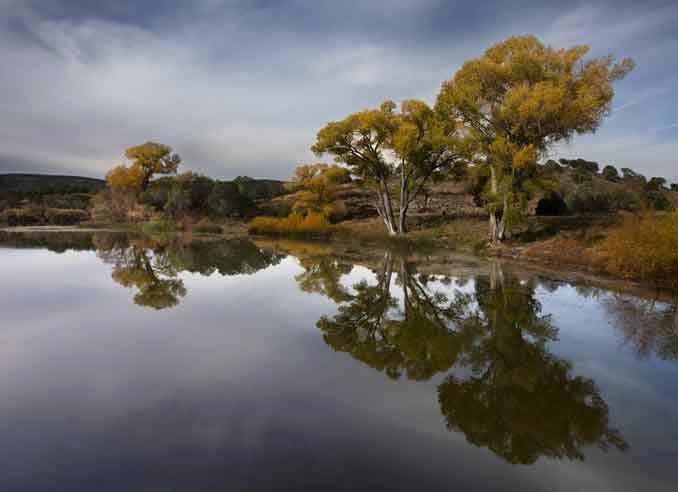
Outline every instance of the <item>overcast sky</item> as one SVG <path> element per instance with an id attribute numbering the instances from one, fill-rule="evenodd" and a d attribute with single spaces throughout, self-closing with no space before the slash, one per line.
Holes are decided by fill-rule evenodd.
<path id="1" fill-rule="evenodd" d="M 295 165 L 315 159 L 308 149 L 322 124 L 389 99 L 420 98 L 432 104 L 443 80 L 451 78 L 463 62 L 510 35 L 535 34 L 556 48 L 585 43 L 592 45 L 592 55 L 633 56 L 637 69 L 616 86 L 615 110 L 596 135 L 579 138 L 557 150 L 553 157 L 580 157 L 678 180 L 678 1 L 547 1 L 333 0 L 251 1 L 225 0 L 0 0 L 0 172 L 43 172 L 101 177 L 112 166 L 123 162 L 124 148 L 150 140 L 169 144 L 183 156 L 184 168 L 224 179 L 239 176 L 289 178 Z"/>

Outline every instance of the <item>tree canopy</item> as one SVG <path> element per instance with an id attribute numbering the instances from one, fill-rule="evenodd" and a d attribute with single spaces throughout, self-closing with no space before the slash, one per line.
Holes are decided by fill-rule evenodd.
<path id="1" fill-rule="evenodd" d="M 335 160 L 346 165 L 351 173 L 373 188 L 376 194 L 375 206 L 389 234 L 406 234 L 406 219 L 409 207 L 412 202 L 436 174 L 449 171 L 451 167 L 461 163 L 463 158 L 462 143 L 455 124 L 441 120 L 436 115 L 423 101 L 407 100 L 401 103 L 400 112 L 393 101 L 386 101 L 377 109 L 366 110 L 352 114 L 342 120 L 329 123 L 318 132 L 312 151 L 317 155 L 329 154 L 334 156 Z M 396 177 L 400 178 L 399 186 L 395 190 L 392 181 Z M 398 214 L 394 210 L 394 197 L 398 197 Z"/>
<path id="2" fill-rule="evenodd" d="M 466 62 L 450 81 L 444 82 L 436 103 L 436 110 L 442 117 L 457 122 L 463 127 L 466 138 L 470 139 L 476 152 L 476 163 L 490 167 L 491 177 L 486 200 L 490 215 L 490 238 L 494 243 L 504 238 L 511 207 L 519 207 L 521 199 L 521 178 L 554 143 L 569 139 L 574 135 L 595 132 L 605 115 L 609 114 L 614 93 L 612 83 L 624 77 L 634 66 L 633 60 L 625 59 L 617 63 L 612 56 L 583 60 L 589 48 L 583 45 L 565 49 L 547 47 L 534 36 L 510 37 L 491 47 L 480 57 Z"/>

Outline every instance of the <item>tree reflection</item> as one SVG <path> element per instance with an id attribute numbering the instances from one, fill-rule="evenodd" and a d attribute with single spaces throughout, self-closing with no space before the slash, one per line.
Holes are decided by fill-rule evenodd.
<path id="1" fill-rule="evenodd" d="M 549 352 L 548 343 L 557 339 L 557 329 L 536 298 L 534 284 L 504 275 L 498 264 L 494 264 L 489 275 L 478 277 L 472 290 L 456 288 L 452 295 L 445 293 L 445 283 L 439 278 L 420 274 L 402 258 L 395 261 L 388 252 L 376 274 L 376 284 L 363 281 L 355 285 L 346 299 L 340 302 L 336 316 L 321 318 L 317 324 L 326 343 L 335 350 L 344 352 L 392 378 L 405 377 L 416 380 L 427 380 L 439 373 L 448 373 L 437 389 L 440 408 L 449 429 L 462 432 L 470 443 L 487 448 L 512 464 L 531 464 L 541 457 L 583 459 L 583 447 L 595 445 L 605 450 L 611 447 L 623 450 L 628 446 L 620 434 L 609 426 L 609 409 L 593 380 L 572 374 L 571 363 Z"/>
<path id="2" fill-rule="evenodd" d="M 625 341 L 634 347 L 639 357 L 645 358 L 654 353 L 663 360 L 678 359 L 678 306 L 651 300 L 618 294 L 604 300 L 604 304 L 612 318 L 614 327 L 621 333 Z"/>
<path id="3" fill-rule="evenodd" d="M 353 286 L 353 291 L 339 307 L 339 313 L 332 318 L 322 317 L 317 324 L 327 344 L 336 350 L 350 353 L 353 357 L 386 374 L 395 380 L 404 374 L 409 379 L 426 380 L 438 372 L 447 370 L 454 364 L 458 348 L 454 338 L 454 332 L 449 329 L 449 322 L 453 320 L 456 314 L 450 301 L 440 292 L 434 293 L 428 289 L 427 284 L 430 278 L 413 276 L 412 266 L 401 260 L 396 280 L 402 287 L 404 300 L 402 309 L 390 291 L 394 274 L 394 263 L 390 253 L 386 253 L 375 286 L 363 281 Z"/>
<path id="4" fill-rule="evenodd" d="M 547 343 L 556 339 L 558 333 L 549 316 L 541 314 L 541 304 L 534 298 L 534 284 L 503 276 L 496 268 L 488 278 L 477 278 L 472 301 L 464 300 L 465 314 L 458 328 L 465 342 L 459 365 L 469 370 L 463 377 L 451 373 L 438 388 L 439 403 L 449 429 L 463 432 L 470 443 L 488 448 L 510 463 L 532 464 L 540 457 L 583 459 L 582 447 L 596 445 L 605 450 L 612 446 L 625 450 L 626 444 L 618 431 L 609 428 L 609 409 L 592 379 L 572 375 L 570 362 L 549 353 Z"/>
<path id="5" fill-rule="evenodd" d="M 112 279 L 121 286 L 137 289 L 134 300 L 137 305 L 158 309 L 175 307 L 187 293 L 183 280 L 178 276 L 182 272 L 198 273 L 207 276 L 217 272 L 222 275 L 250 274 L 279 262 L 283 256 L 276 253 L 260 249 L 250 241 L 241 239 L 221 241 L 171 242 L 160 242 L 145 238 L 136 238 L 132 239 L 118 235 L 105 234 L 95 236 L 94 243 L 99 257 L 109 263 L 113 264 Z"/>

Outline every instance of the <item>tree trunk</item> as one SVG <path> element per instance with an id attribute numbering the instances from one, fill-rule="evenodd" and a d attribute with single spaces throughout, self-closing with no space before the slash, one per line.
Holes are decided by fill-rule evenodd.
<path id="1" fill-rule="evenodd" d="M 508 198 L 505 194 L 503 201 L 503 209 L 500 211 L 491 211 L 489 219 L 489 240 L 491 244 L 495 245 L 503 241 L 505 236 L 506 224 L 506 212 L 508 204 Z M 491 176 L 491 193 L 496 196 L 498 192 L 498 187 L 496 171 L 493 165 L 490 166 Z"/>
<path id="2" fill-rule="evenodd" d="M 399 210 L 398 233 L 401 237 L 405 235 L 407 231 L 406 228 L 406 217 L 408 208 L 409 192 L 407 188 L 407 183 L 405 178 L 404 165 L 401 165 L 401 182 L 400 193 Z"/>
<path id="3" fill-rule="evenodd" d="M 378 201 L 376 207 L 379 215 L 382 219 L 390 236 L 393 236 L 397 234 L 397 227 L 392 209 L 391 198 L 388 190 L 387 183 L 384 181 L 379 184 L 381 188 L 378 193 Z"/>

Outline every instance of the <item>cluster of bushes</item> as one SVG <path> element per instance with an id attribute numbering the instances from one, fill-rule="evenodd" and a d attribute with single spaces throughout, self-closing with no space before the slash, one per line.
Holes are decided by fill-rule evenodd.
<path id="1" fill-rule="evenodd" d="M 252 234 L 277 235 L 322 236 L 329 234 L 331 226 L 324 214 L 310 211 L 305 215 L 294 212 L 287 216 L 282 218 L 270 217 L 257 217 L 252 220 L 249 225 L 249 232 Z"/>
<path id="2" fill-rule="evenodd" d="M 32 206 L 28 207 L 7 209 L 0 212 L 0 223 L 5 223 L 11 226 L 40 225 L 73 225 L 89 219 L 89 212 L 78 209 L 67 209 L 47 208 Z"/>
<path id="3" fill-rule="evenodd" d="M 177 176 L 164 177 L 151 181 L 146 189 L 142 191 L 133 188 L 109 187 L 98 193 L 92 201 L 92 216 L 95 221 L 112 223 L 121 222 L 134 222 L 163 219 L 175 221 L 185 217 L 211 217 L 212 219 L 230 217 L 248 217 L 256 211 L 255 200 L 270 198 L 285 193 L 283 183 L 271 180 L 258 180 L 246 177 L 240 177 L 233 181 L 221 181 L 188 172 Z M 210 229 L 216 231 L 214 224 Z"/>
<path id="4" fill-rule="evenodd" d="M 596 254 L 607 271 L 612 274 L 626 278 L 648 281 L 652 281 L 672 287 L 678 286 L 678 212 L 664 215 L 627 216 L 619 227 L 613 230 L 602 242 L 596 250 Z"/>

